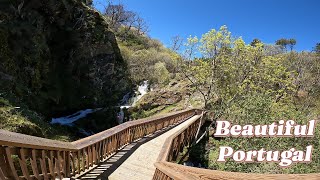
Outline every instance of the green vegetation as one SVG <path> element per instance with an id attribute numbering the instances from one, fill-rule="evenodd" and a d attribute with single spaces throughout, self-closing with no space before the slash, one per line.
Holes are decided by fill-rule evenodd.
<path id="1" fill-rule="evenodd" d="M 0 129 L 59 140 L 69 141 L 79 138 L 78 129 L 48 124 L 51 117 L 69 114 L 81 109 L 103 107 L 105 109 L 76 122 L 77 127 L 87 127 L 95 133 L 117 125 L 115 117 L 118 110 L 119 101 L 123 95 L 133 90 L 133 86 L 147 80 L 153 90 L 146 95 L 132 108 L 128 110 L 131 120 L 193 107 L 206 109 L 212 120 L 225 119 L 238 124 L 268 124 L 281 119 L 294 119 L 297 123 L 304 124 L 309 120 L 317 118 L 320 111 L 320 43 L 316 44 L 313 52 L 297 52 L 293 50 L 297 40 L 284 38 L 278 40 L 274 44 L 266 44 L 255 38 L 250 44 L 246 44 L 242 38 L 234 37 L 225 25 L 217 30 L 213 29 L 199 37 L 190 36 L 185 41 L 179 36 L 172 37 L 172 48 L 167 48 L 159 41 L 148 36 L 148 25 L 137 13 L 128 10 L 121 4 L 108 4 L 102 14 L 93 9 L 91 0 L 78 1 L 74 0 L 50 0 L 40 3 L 40 0 L 29 1 L 17 0 L 3 0 L 0 9 Z M 190 160 L 197 160 L 210 169 L 230 171 L 264 173 L 307 173 L 320 172 L 320 151 L 313 151 L 313 161 L 308 164 L 296 164 L 283 170 L 276 164 L 271 163 L 255 164 L 236 163 L 232 161 L 225 163 L 217 163 L 218 147 L 222 145 L 244 150 L 266 148 L 270 150 L 286 150 L 292 147 L 303 150 L 307 145 L 313 144 L 315 150 L 320 148 L 320 130 L 318 126 L 315 138 L 230 138 L 216 139 L 212 136 L 200 142 L 199 149 L 191 149 Z M 214 126 L 208 134 L 213 134 Z"/>
<path id="2" fill-rule="evenodd" d="M 280 39 L 276 41 L 276 45 L 278 45 L 282 47 L 280 48 L 287 50 L 288 48 L 289 47 L 292 52 L 293 48 L 296 44 L 297 43 L 295 39 L 287 39 L 283 38 L 281 39 Z"/>
<path id="3" fill-rule="evenodd" d="M 14 132 L 31 135 L 41 137 L 58 140 L 65 141 L 71 141 L 77 139 L 74 131 L 68 127 L 58 126 L 51 125 L 45 121 L 45 118 L 41 115 L 31 110 L 29 110 L 25 104 L 16 102 L 15 104 L 19 104 L 22 106 L 18 107 L 13 106 L 9 101 L 10 100 L 0 97 L 0 129 L 8 130 L 9 131 Z M 13 99 L 17 98 L 12 97 L 8 99 Z"/>
<path id="4" fill-rule="evenodd" d="M 270 124 L 276 121 L 284 119 L 284 120 L 293 119 L 299 124 L 306 124 L 310 120 L 316 118 L 319 112 L 319 82 L 315 79 L 319 79 L 319 68 L 320 70 L 319 57 L 314 53 L 303 52 L 301 53 L 293 52 L 287 53 L 283 51 L 276 53 L 271 53 L 261 41 L 257 39 L 247 46 L 241 38 L 232 37 L 226 26 L 222 26 L 218 31 L 214 29 L 205 34 L 199 39 L 196 37 L 188 37 L 185 49 L 186 56 L 183 66 L 182 71 L 186 77 L 191 83 L 195 91 L 200 93 L 202 98 L 203 107 L 214 115 L 213 120 L 222 119 L 226 119 L 235 124 L 245 125 L 248 124 Z M 215 139 L 211 136 L 208 142 L 207 157 L 208 167 L 212 169 L 230 171 L 264 173 L 304 173 L 319 172 L 320 156 L 319 152 L 313 152 L 313 161 L 309 164 L 296 164 L 287 169 L 280 168 L 276 163 L 265 163 L 261 164 L 253 163 L 236 163 L 230 160 L 225 163 L 221 163 L 215 162 L 219 153 L 219 146 L 229 146 L 235 149 L 250 150 L 265 148 L 269 150 L 287 150 L 293 147 L 297 149 L 304 150 L 306 146 L 313 145 L 315 150 L 320 148 L 319 140 L 320 136 L 319 126 L 317 128 L 315 138 L 231 138 Z M 288 44 L 292 51 L 295 40 L 282 40 L 277 41 L 277 45 L 283 46 L 284 50 Z M 196 52 L 200 52 L 203 56 L 200 58 L 195 57 Z"/>
<path id="5" fill-rule="evenodd" d="M 53 117 L 68 115 L 83 109 L 103 107 L 112 111 L 105 113 L 103 124 L 97 127 L 108 127 L 116 122 L 115 116 L 109 116 L 114 111 L 111 107 L 116 106 L 124 94 L 131 90 L 132 84 L 127 71 L 127 65 L 121 55 L 115 36 L 108 27 L 105 17 L 95 10 L 89 7 L 92 1 L 62 0 L 50 0 L 43 2 L 39 0 L 32 1 L 14 0 L 1 1 L 0 12 L 0 98 L 9 100 L 11 106 L 22 106 L 19 110 L 8 107 L 2 107 L 1 120 L 2 128 L 18 132 L 45 137 L 52 137 L 44 132 L 50 126 L 48 122 Z M 40 116 L 27 117 L 20 112 L 35 112 Z M 69 137 L 70 130 L 65 130 L 65 135 Z M 48 124 L 43 126 L 40 124 Z M 63 127 L 58 127 L 63 130 Z"/>
<path id="6" fill-rule="evenodd" d="M 138 84 L 145 80 L 149 80 L 150 84 L 165 85 L 169 83 L 170 75 L 174 75 L 176 72 L 179 57 L 176 53 L 169 49 L 164 47 L 160 41 L 151 38 L 147 36 L 148 27 L 145 21 L 136 13 L 125 9 L 124 4 L 115 4 L 109 3 L 104 12 L 106 19 L 117 38 L 122 55 L 128 65 L 132 81 L 136 84 Z"/>

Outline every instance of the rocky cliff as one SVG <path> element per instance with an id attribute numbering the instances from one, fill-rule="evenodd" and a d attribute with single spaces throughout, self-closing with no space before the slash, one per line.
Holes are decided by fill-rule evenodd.
<path id="1" fill-rule="evenodd" d="M 126 62 L 122 59 L 114 34 L 110 31 L 104 18 L 101 14 L 87 6 L 82 0 L 1 0 L 0 5 L 0 92 L 2 96 L 11 95 L 27 104 L 31 110 L 32 109 L 48 117 L 66 114 L 82 108 L 106 107 L 116 105 L 121 96 L 130 88 L 131 84 L 128 78 Z"/>

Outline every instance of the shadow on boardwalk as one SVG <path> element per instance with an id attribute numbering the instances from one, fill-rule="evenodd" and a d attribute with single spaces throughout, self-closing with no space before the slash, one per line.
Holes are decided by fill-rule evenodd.
<path id="1" fill-rule="evenodd" d="M 84 174 L 83 174 L 75 179 L 99 179 L 106 180 L 122 163 L 126 161 L 127 158 L 137 150 L 140 146 L 149 141 L 163 134 L 173 128 L 179 124 L 174 124 L 176 125 L 173 125 L 158 131 L 156 133 L 146 136 L 127 145 L 105 161 L 101 163 L 100 164 Z"/>

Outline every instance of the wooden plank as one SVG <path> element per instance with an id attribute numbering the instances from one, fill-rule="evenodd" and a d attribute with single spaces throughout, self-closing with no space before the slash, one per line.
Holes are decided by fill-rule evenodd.
<path id="1" fill-rule="evenodd" d="M 40 179 L 40 176 L 38 168 L 37 161 L 36 150 L 32 149 L 31 151 L 32 155 L 31 160 L 31 165 L 34 176 L 38 179 Z"/>
<path id="2" fill-rule="evenodd" d="M 171 178 L 177 180 L 192 180 L 196 179 L 219 180 L 262 180 L 260 179 L 267 180 L 283 179 L 298 180 L 306 179 L 309 180 L 320 180 L 320 173 L 302 174 L 267 174 L 245 173 L 229 172 L 223 171 L 211 170 L 185 166 L 173 163 L 165 162 L 159 162 L 155 164 L 157 168 Z"/>
<path id="3" fill-rule="evenodd" d="M 71 152 L 71 156 L 70 161 L 71 159 L 71 164 L 72 168 L 71 166 L 71 172 L 73 176 L 75 175 L 77 170 L 76 165 L 77 153 Z M 80 172 L 81 171 L 77 172 L 80 173 Z"/>
<path id="4" fill-rule="evenodd" d="M 0 179 L 3 180 L 7 180 L 11 177 L 9 176 L 10 168 L 9 170 L 8 166 L 6 162 L 5 153 L 6 155 L 5 148 L 2 146 L 0 146 Z"/>
<path id="5" fill-rule="evenodd" d="M 23 173 L 24 178 L 29 179 L 27 180 L 31 180 L 29 172 L 28 173 L 27 162 L 25 156 L 25 151 L 24 149 L 20 149 L 19 157 L 19 161 L 20 167 Z"/>
<path id="6" fill-rule="evenodd" d="M 6 147 L 5 149 L 6 155 L 6 162 L 10 163 L 9 164 L 9 165 L 11 172 L 12 176 L 16 179 L 20 179 L 17 173 L 17 171 L 14 165 L 12 158 L 11 149 L 10 147 Z"/>
<path id="7" fill-rule="evenodd" d="M 77 164 L 78 172 L 80 175 L 81 171 L 81 151 L 78 151 L 77 158 Z M 82 161 L 84 161 L 83 158 Z M 84 162 L 83 165 L 84 167 Z"/>
<path id="8" fill-rule="evenodd" d="M 8 179 L 4 174 L 1 168 L 0 169 L 0 180 L 8 180 Z"/>
<path id="9" fill-rule="evenodd" d="M 92 145 L 92 164 L 97 164 L 97 153 L 96 144 Z"/>
<path id="10" fill-rule="evenodd" d="M 84 148 L 83 151 L 83 159 L 85 155 L 85 159 L 86 165 L 84 166 L 83 166 L 85 171 L 85 169 L 89 169 L 89 159 L 88 148 Z M 83 160 L 83 165 L 84 165 L 84 161 Z"/>
<path id="11" fill-rule="evenodd" d="M 55 161 L 57 172 L 58 178 L 61 179 L 62 179 L 61 170 L 61 151 L 57 151 L 56 162 Z"/>
<path id="12" fill-rule="evenodd" d="M 54 163 L 55 156 L 54 158 L 54 153 L 55 152 L 51 151 L 49 153 L 48 165 L 49 163 L 49 171 L 52 178 L 55 179 L 56 175 L 55 170 L 55 163 L 54 165 L 55 161 Z"/>
<path id="13" fill-rule="evenodd" d="M 64 150 L 62 153 L 61 163 L 62 167 L 62 171 L 63 177 L 66 177 L 66 170 L 67 166 L 66 153 Z"/>
<path id="14" fill-rule="evenodd" d="M 102 146 L 102 159 L 100 160 L 102 160 L 106 159 L 107 155 L 107 139 L 103 141 Z"/>
<path id="15" fill-rule="evenodd" d="M 46 154 L 45 150 L 41 150 L 41 155 L 40 162 L 42 173 L 44 177 L 45 180 L 48 180 L 49 179 L 47 171 L 46 160 Z"/>
<path id="16" fill-rule="evenodd" d="M 54 150 L 58 149 L 65 150 L 70 150 L 72 151 L 76 149 L 76 147 L 70 143 L 58 141 L 47 139 L 32 136 L 16 133 L 15 133 L 3 130 L 0 129 L 0 145 L 4 146 L 19 147 L 23 148 L 40 149 L 45 149 Z"/>
<path id="17" fill-rule="evenodd" d="M 8 162 L 6 159 L 6 152 L 4 147 L 2 146 L 0 146 L 0 170 L 1 168 L 3 175 L 4 173 L 4 176 L 10 179 L 11 178 L 13 178 L 13 176 L 10 169 Z"/>
<path id="18" fill-rule="evenodd" d="M 89 146 L 88 148 L 89 162 L 89 167 L 92 167 L 93 165 L 93 157 L 92 146 Z"/>
<path id="19" fill-rule="evenodd" d="M 103 141 L 101 141 L 100 143 L 99 141 L 98 148 L 98 163 L 100 163 L 102 161 L 103 157 L 103 152 L 102 154 L 103 148 Z"/>
<path id="20" fill-rule="evenodd" d="M 79 175 L 81 172 L 81 161 L 80 163 L 81 159 L 81 151 L 78 151 L 77 156 L 77 165 Z M 84 160 L 82 161 L 84 162 Z M 83 164 L 84 167 L 84 163 Z"/>
<path id="21" fill-rule="evenodd" d="M 66 166 L 65 169 L 66 173 L 65 171 L 65 177 L 70 177 L 71 169 L 70 171 L 71 161 L 70 163 L 71 159 L 70 155 L 71 157 L 70 153 L 72 152 L 67 152 L 69 151 L 65 152 L 65 162 L 66 160 L 65 165 Z"/>

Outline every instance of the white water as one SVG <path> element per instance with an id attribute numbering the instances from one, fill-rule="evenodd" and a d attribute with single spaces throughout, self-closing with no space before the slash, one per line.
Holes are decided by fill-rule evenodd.
<path id="1" fill-rule="evenodd" d="M 145 94 L 147 94 L 148 90 L 148 85 L 149 87 L 148 81 L 144 81 L 143 84 L 138 87 L 138 89 L 139 95 L 137 96 L 132 104 L 132 106 L 136 106 L 135 105 Z"/>
<path id="2" fill-rule="evenodd" d="M 117 119 L 119 123 L 119 124 L 123 123 L 124 118 L 124 114 L 123 109 L 126 108 L 128 109 L 129 108 L 135 105 L 148 91 L 148 85 L 149 87 L 148 81 L 144 81 L 142 85 L 138 86 L 138 90 L 135 97 L 133 97 L 133 102 L 134 103 L 130 104 L 130 93 L 128 93 L 124 96 L 120 102 L 120 104 L 123 104 L 120 107 L 120 111 L 117 115 Z M 72 126 L 74 122 L 79 120 L 80 119 L 85 117 L 89 114 L 94 113 L 102 109 L 103 108 L 99 108 L 95 109 L 87 109 L 79 111 L 71 115 L 63 117 L 56 118 L 52 118 L 51 124 L 58 124 Z M 87 134 L 87 132 L 85 132 L 82 128 L 82 132 L 83 134 Z"/>
<path id="3" fill-rule="evenodd" d="M 135 92 L 135 96 L 134 97 L 130 97 L 130 93 L 126 94 L 122 99 L 120 102 L 121 106 L 120 107 L 121 109 L 125 108 L 129 108 L 135 105 L 144 95 L 148 93 L 148 85 L 149 87 L 148 81 L 144 81 L 142 85 L 138 86 L 138 90 Z M 133 103 L 130 103 L 131 102 Z"/>
<path id="4" fill-rule="evenodd" d="M 117 119 L 119 124 L 122 124 L 124 119 L 124 114 L 123 109 L 125 108 L 127 109 L 133 106 L 146 94 L 147 94 L 148 90 L 148 85 L 149 87 L 148 81 L 144 81 L 142 85 L 138 86 L 138 88 L 137 92 L 135 92 L 136 95 L 134 97 L 130 98 L 130 94 L 129 93 L 124 96 L 120 103 L 121 103 L 120 110 L 117 115 Z M 130 105 L 130 101 L 132 102 Z"/>
<path id="5" fill-rule="evenodd" d="M 56 124 L 67 125 L 72 126 L 74 122 L 80 119 L 85 117 L 89 114 L 96 112 L 102 109 L 103 108 L 99 108 L 95 109 L 87 109 L 79 111 L 71 115 L 64 117 L 56 118 L 52 118 L 51 124 Z"/>

